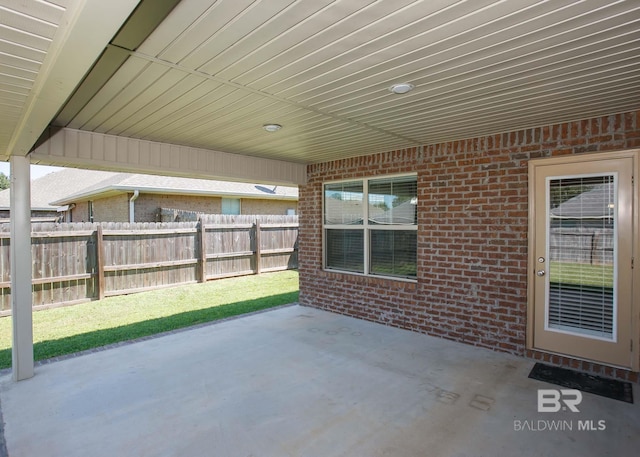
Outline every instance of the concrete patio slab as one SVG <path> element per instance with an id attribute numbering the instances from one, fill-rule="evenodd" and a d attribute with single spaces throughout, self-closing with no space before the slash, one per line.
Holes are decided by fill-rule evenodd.
<path id="1" fill-rule="evenodd" d="M 0 403 L 4 419 L 6 450 L 9 457 L 204 456 L 244 457 L 423 456 L 632 456 L 640 450 L 640 403 L 633 405 L 585 393 L 577 411 L 537 412 L 537 390 L 556 387 L 526 378 L 533 361 L 309 308 L 292 306 L 74 358 L 38 367 L 34 378 L 14 384 L 7 374 L 0 379 Z"/>

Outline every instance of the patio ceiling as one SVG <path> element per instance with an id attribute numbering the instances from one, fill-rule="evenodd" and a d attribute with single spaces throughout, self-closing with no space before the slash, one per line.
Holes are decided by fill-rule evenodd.
<path id="1" fill-rule="evenodd" d="M 115 0 L 111 2 L 84 2 L 72 0 L 0 0 L 0 126 L 0 155 L 26 155 L 53 118 L 86 74 L 102 51 L 137 5 L 139 0 Z"/>
<path id="2" fill-rule="evenodd" d="M 27 99 L 33 88 L 35 80 L 51 45 L 53 38 L 67 6 L 68 0 L 61 0 L 54 2 L 40 2 L 29 5 L 24 2 L 0 2 L 0 151 L 6 151 L 26 106 Z"/>
<path id="3" fill-rule="evenodd" d="M 103 50 L 102 58 L 72 97 L 60 104 L 52 126 L 304 164 L 622 112 L 640 108 L 640 3 L 636 1 L 434 0 L 296 0 L 181 0 L 142 40 L 121 39 L 136 23 L 129 21 Z M 19 116 L 39 66 L 35 64 L 25 69 L 2 64 L 0 76 L 6 79 L 8 68 L 27 81 L 19 90 L 2 90 L 0 103 L 12 105 L 11 111 L 3 109 L 0 149 L 7 150 Z M 33 60 L 42 60 L 53 34 L 48 30 L 10 38 L 33 53 Z M 404 95 L 393 95 L 387 88 L 398 82 L 412 83 L 416 89 Z M 61 21 L 61 8 L 50 3 L 50 23 Z M 282 130 L 270 134 L 261 128 L 266 123 L 282 124 Z M 23 2 L 0 0 L 0 4 L 18 5 Z"/>

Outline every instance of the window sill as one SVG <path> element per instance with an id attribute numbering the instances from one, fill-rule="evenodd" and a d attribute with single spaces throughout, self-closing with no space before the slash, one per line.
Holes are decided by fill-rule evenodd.
<path id="1" fill-rule="evenodd" d="M 415 279 L 399 277 L 367 274 L 360 273 L 341 270 L 323 268 L 322 270 L 323 272 L 337 275 L 345 275 L 354 276 L 360 278 L 372 280 L 391 281 L 399 282 L 409 284 L 417 284 L 417 278 Z"/>

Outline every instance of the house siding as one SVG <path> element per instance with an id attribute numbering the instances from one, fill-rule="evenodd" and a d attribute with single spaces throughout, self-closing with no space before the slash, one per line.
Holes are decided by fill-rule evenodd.
<path id="1" fill-rule="evenodd" d="M 303 304 L 474 345 L 530 357 L 539 360 L 638 382 L 638 374 L 597 364 L 526 349 L 528 214 L 528 161 L 535 158 L 640 147 L 640 111 L 475 138 L 316 164 L 308 165 L 308 183 L 300 188 L 299 208 L 300 212 L 300 300 Z M 418 181 L 418 272 L 416 283 L 322 271 L 322 187 L 324 182 L 410 172 L 416 172 Z"/>

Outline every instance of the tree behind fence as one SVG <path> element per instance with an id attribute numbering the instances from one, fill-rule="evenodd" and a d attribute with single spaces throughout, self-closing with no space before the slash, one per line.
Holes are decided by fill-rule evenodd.
<path id="1" fill-rule="evenodd" d="M 74 223 L 68 224 L 32 223 L 33 303 L 35 309 L 80 303 L 105 297 L 192 283 L 225 277 L 297 268 L 297 261 L 298 216 L 249 216 L 207 215 L 194 222 L 146 223 Z M 0 227 L 0 315 L 10 314 L 10 236 L 8 223 Z"/>

